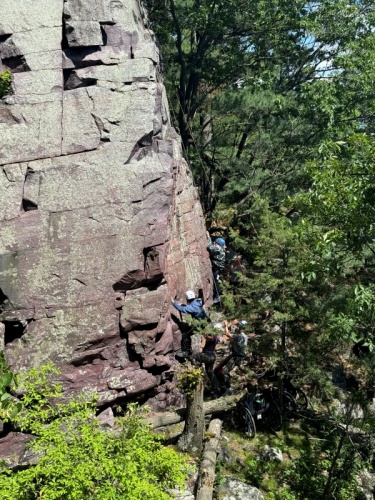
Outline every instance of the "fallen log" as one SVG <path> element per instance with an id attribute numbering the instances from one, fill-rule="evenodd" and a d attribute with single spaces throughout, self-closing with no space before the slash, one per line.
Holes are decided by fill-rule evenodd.
<path id="1" fill-rule="evenodd" d="M 219 413 L 227 411 L 235 407 L 237 403 L 243 396 L 246 392 L 246 389 L 237 394 L 230 396 L 224 396 L 218 399 L 204 402 L 203 407 L 205 416 L 206 415 Z M 153 414 L 146 417 L 146 420 L 151 426 L 154 429 L 175 424 L 184 420 L 186 413 L 186 408 L 181 408 L 172 412 L 166 412 L 158 414 Z"/>
<path id="2" fill-rule="evenodd" d="M 246 389 L 238 393 L 231 396 L 224 396 L 218 399 L 208 401 L 204 402 L 204 410 L 205 414 L 212 414 L 224 412 L 231 409 L 235 407 L 238 401 L 247 393 Z"/>
<path id="3" fill-rule="evenodd" d="M 146 416 L 145 420 L 150 424 L 153 429 L 166 426 L 172 425 L 183 421 L 186 413 L 186 408 L 181 408 L 173 412 L 155 413 L 151 415 Z"/>
<path id="4" fill-rule="evenodd" d="M 222 421 L 218 419 L 215 419 L 210 422 L 208 429 L 208 434 L 209 438 L 205 445 L 203 453 L 203 459 L 199 470 L 196 500 L 212 500 L 215 475 L 215 469 L 222 425 Z"/>

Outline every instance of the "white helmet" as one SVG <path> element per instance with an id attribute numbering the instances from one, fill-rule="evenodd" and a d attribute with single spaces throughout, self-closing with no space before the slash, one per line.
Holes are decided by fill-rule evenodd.
<path id="1" fill-rule="evenodd" d="M 190 290 L 189 289 L 186 293 L 186 299 L 189 300 L 195 299 L 195 295 L 194 291 Z"/>

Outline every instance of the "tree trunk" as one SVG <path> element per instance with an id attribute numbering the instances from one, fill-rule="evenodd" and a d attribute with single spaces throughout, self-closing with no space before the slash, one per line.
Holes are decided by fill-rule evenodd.
<path id="1" fill-rule="evenodd" d="M 210 149 L 212 138 L 212 115 L 209 110 L 209 106 L 206 104 L 205 108 L 200 114 L 201 136 L 201 149 L 207 153 Z"/>
<path id="2" fill-rule="evenodd" d="M 247 391 L 241 391 L 243 392 L 230 396 L 222 397 L 218 399 L 204 402 L 203 407 L 204 415 L 219 413 L 227 411 L 235 407 L 237 403 L 244 395 Z M 186 408 L 182 408 L 172 412 L 166 412 L 159 414 L 154 414 L 146 417 L 146 419 L 153 429 L 175 424 L 184 420 L 186 412 Z"/>
<path id="3" fill-rule="evenodd" d="M 204 415 L 203 400 L 204 384 L 203 380 L 200 380 L 193 394 L 187 397 L 187 402 L 185 426 L 184 430 L 178 442 L 178 446 L 180 450 L 189 452 L 190 454 L 199 455 L 201 452 L 203 444 L 204 430 Z"/>
<path id="4" fill-rule="evenodd" d="M 324 489 L 321 499 L 323 500 L 330 497 L 329 496 L 334 473 L 336 467 L 336 463 L 338 462 L 341 452 L 343 446 L 346 438 L 346 433 L 342 433 L 336 451 L 332 460 L 331 466 L 329 471 L 327 480 Z"/>
<path id="5" fill-rule="evenodd" d="M 203 454 L 203 459 L 200 467 L 196 500 L 212 500 L 213 491 L 215 475 L 215 469 L 221 431 L 222 421 L 218 419 L 215 419 L 210 422 L 208 430 L 210 437 L 205 446 Z"/>

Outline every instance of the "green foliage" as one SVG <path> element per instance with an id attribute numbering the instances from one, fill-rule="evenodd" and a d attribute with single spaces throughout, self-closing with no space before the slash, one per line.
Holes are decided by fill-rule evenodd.
<path id="1" fill-rule="evenodd" d="M 250 319 L 252 330 L 261 333 L 251 344 L 254 359 L 283 370 L 291 365 L 309 386 L 315 410 L 331 412 L 328 401 L 338 394 L 330 373 L 333 367 L 345 360 L 345 369 L 355 374 L 361 387 L 370 387 L 375 379 L 374 325 L 375 235 L 374 231 L 375 91 L 375 13 L 371 1 L 335 0 L 310 4 L 303 2 L 220 0 L 148 0 L 153 26 L 162 44 L 166 82 L 185 150 L 193 167 L 208 221 L 229 227 L 226 241 L 232 249 L 243 256 L 248 271 L 235 285 L 223 283 L 222 311 L 228 315 Z M 319 499 L 331 464 L 335 477 L 337 465 L 331 453 L 337 444 L 331 443 L 328 451 L 315 449 L 311 456 L 312 463 L 318 465 L 315 476 L 301 458 L 300 467 L 311 475 L 310 486 Z M 303 474 L 297 468 L 289 470 L 299 488 L 289 486 L 275 498 L 303 498 Z M 329 491 L 332 498 L 345 498 L 353 494 L 350 469 L 348 485 L 340 484 Z M 353 355 L 352 347 L 358 341 L 371 351 L 357 360 Z M 341 392 L 341 399 L 351 401 L 353 391 Z M 328 461 L 320 470 L 319 462 L 322 457 Z M 338 461 L 346 456 L 346 443 Z"/>
<path id="2" fill-rule="evenodd" d="M 275 461 L 267 461 L 260 458 L 257 459 L 251 456 L 246 458 L 246 471 L 245 475 L 246 481 L 265 492 L 265 498 L 268 500 L 297 500 L 298 497 L 291 492 L 289 486 L 285 485 L 280 488 L 281 481 L 279 480 L 283 477 L 288 466 L 286 464 Z"/>
<path id="3" fill-rule="evenodd" d="M 62 418 L 65 414 L 69 415 L 74 412 L 76 403 L 72 400 L 68 406 L 58 402 L 62 395 L 62 389 L 61 384 L 53 382 L 52 377 L 60 372 L 51 362 L 39 368 L 34 368 L 19 375 L 19 383 L 20 389 L 23 393 L 22 403 L 23 403 L 22 411 L 15 417 L 14 422 L 23 431 L 28 431 L 37 434 L 43 430 L 45 424 L 50 421 L 57 418 Z M 86 402 L 82 401 L 83 407 L 86 407 Z M 81 404 L 78 404 L 79 409 Z"/>
<path id="4" fill-rule="evenodd" d="M 277 326 L 279 332 L 282 325 L 286 335 L 295 339 L 302 333 L 294 327 L 300 322 L 308 322 L 310 313 L 308 307 L 308 295 L 311 285 L 303 278 L 303 272 L 311 257 L 310 247 L 300 237 L 298 226 L 294 224 L 281 213 L 275 213 L 269 206 L 266 200 L 255 196 L 252 208 L 237 223 L 237 229 L 230 232 L 230 237 L 233 245 L 244 257 L 248 265 L 248 272 L 235 287 L 233 291 L 232 301 L 237 302 L 235 307 L 229 302 L 231 310 L 236 310 L 236 316 L 256 318 L 266 310 L 272 310 L 272 315 L 268 321 L 269 325 Z M 280 335 L 277 339 L 281 348 L 282 339 Z M 280 349 L 279 355 L 284 356 Z"/>
<path id="5" fill-rule="evenodd" d="M 9 70 L 2 73 L 0 73 L 0 99 L 10 92 L 12 80 L 12 75 L 10 70 Z"/>
<path id="6" fill-rule="evenodd" d="M 330 319 L 329 330 L 333 336 L 338 336 L 343 340 L 350 341 L 354 343 L 361 342 L 361 345 L 368 347 L 370 352 L 373 352 L 375 347 L 375 319 L 374 315 L 375 309 L 375 287 L 371 284 L 367 286 L 360 284 L 354 286 L 348 291 L 346 303 L 342 307 L 342 311 L 337 314 L 333 314 Z"/>
<path id="7" fill-rule="evenodd" d="M 210 218 L 217 203 L 224 199 L 246 210 L 255 192 L 266 197 L 273 203 L 280 204 L 286 191 L 290 194 L 308 186 L 308 177 L 301 166 L 313 157 L 312 152 L 323 140 L 336 141 L 354 132 L 374 129 L 375 92 L 373 87 L 375 38 L 373 9 L 365 1 L 337 0 L 315 3 L 313 9 L 303 0 L 288 3 L 280 0 L 262 2 L 207 0 L 147 0 L 153 27 L 161 42 L 166 82 L 184 145 L 195 172 L 205 209 Z"/>
<path id="8" fill-rule="evenodd" d="M 0 418 L 5 422 L 7 422 L 15 417 L 20 412 L 22 407 L 22 403 L 18 401 L 11 395 L 10 390 L 17 386 L 17 375 L 11 372 L 9 368 L 6 363 L 3 352 L 0 351 Z"/>
<path id="9" fill-rule="evenodd" d="M 178 386 L 182 392 L 183 392 L 189 397 L 194 395 L 195 390 L 200 382 L 203 380 L 203 373 L 201 367 L 196 367 L 189 363 L 185 363 L 180 369 L 178 373 Z"/>
<path id="10" fill-rule="evenodd" d="M 375 160 L 375 140 L 371 137 L 361 134 L 355 134 L 345 141 L 325 142 L 321 144 L 316 154 L 316 158 L 308 164 L 308 172 L 312 180 L 312 186 L 309 192 L 299 197 L 305 214 L 309 213 L 312 221 L 325 229 L 322 235 L 324 245 L 335 251 L 335 247 L 340 247 L 346 250 L 361 251 L 367 246 L 372 247 L 375 236 L 373 217 L 375 209 L 374 173 L 373 164 Z"/>
<path id="11" fill-rule="evenodd" d="M 208 335 L 213 333 L 213 328 L 212 323 L 208 322 L 205 318 L 204 320 L 200 319 L 195 319 L 190 315 L 185 315 L 187 316 L 183 319 L 185 323 L 191 326 L 194 335 Z"/>
<path id="12" fill-rule="evenodd" d="M 303 218 L 300 225 L 300 238 L 309 244 L 314 253 L 303 271 L 305 279 L 309 280 L 315 289 L 320 288 L 320 294 L 324 289 L 325 297 L 321 302 L 319 320 L 322 336 L 334 343 L 342 350 L 360 341 L 373 352 L 374 336 L 374 291 L 371 283 L 375 261 L 373 219 L 375 200 L 372 191 L 373 180 L 374 142 L 373 138 L 364 134 L 355 134 L 343 141 L 324 141 L 316 151 L 314 160 L 308 163 L 307 170 L 312 182 L 310 190 L 298 196 L 295 200 Z"/>
<path id="13" fill-rule="evenodd" d="M 54 398 L 61 396 L 61 387 L 50 382 L 50 375 L 57 372 L 51 364 L 39 370 L 33 370 L 23 378 L 23 386 L 26 391 L 24 409 L 15 421 L 24 429 L 32 430 L 36 437 L 30 446 L 30 451 L 39 457 L 37 465 L 25 470 L 11 471 L 3 467 L 0 476 L 0 497 L 5 500 L 31 500 L 37 498 L 48 500 L 67 500 L 88 498 L 98 500 L 122 499 L 131 500 L 166 500 L 171 497 L 165 492 L 169 489 L 184 483 L 188 469 L 186 460 L 174 450 L 164 447 L 150 429 L 135 405 L 129 405 L 127 414 L 119 423 L 118 433 L 104 432 L 95 416 L 95 402 L 83 398 L 65 403 L 57 402 Z"/>
<path id="14" fill-rule="evenodd" d="M 342 500 L 353 500 L 359 491 L 356 476 L 364 466 L 363 459 L 349 437 L 342 442 L 341 435 L 332 431 L 332 426 L 324 426 L 320 429 L 313 426 L 302 424 L 306 433 L 294 426 L 292 434 L 287 430 L 279 434 L 277 439 L 264 437 L 268 445 L 277 447 L 283 451 L 284 462 L 268 461 L 261 458 L 265 443 L 261 442 L 255 445 L 257 457 L 250 453 L 245 460 L 246 466 L 245 477 L 246 481 L 260 489 L 267 500 L 312 500 L 316 498 L 336 498 Z M 300 433 L 301 440 L 295 440 L 294 432 Z"/>
<path id="15" fill-rule="evenodd" d="M 328 473 L 334 464 L 333 473 L 333 482 L 331 487 L 324 498 L 335 498 L 338 500 L 352 500 L 359 492 L 359 488 L 356 479 L 356 475 L 363 468 L 363 464 L 360 457 L 353 453 L 353 448 L 349 445 L 344 448 L 337 463 L 333 464 L 333 460 L 335 452 L 335 444 L 337 447 L 337 439 L 325 440 L 323 444 L 318 444 L 312 445 L 311 449 L 302 451 L 300 457 L 294 460 L 278 475 L 278 479 L 282 481 L 288 485 L 290 492 L 294 494 L 296 500 L 302 499 L 311 500 L 322 497 L 327 481 Z"/>

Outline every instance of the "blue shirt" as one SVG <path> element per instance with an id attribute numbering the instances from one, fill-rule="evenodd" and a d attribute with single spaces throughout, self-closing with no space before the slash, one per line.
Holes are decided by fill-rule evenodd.
<path id="1" fill-rule="evenodd" d="M 199 298 L 195 298 L 197 299 L 194 299 L 186 305 L 180 305 L 178 302 L 174 301 L 173 304 L 174 307 L 181 312 L 191 314 L 191 316 L 195 319 L 206 319 L 207 317 L 206 313 L 204 310 L 202 302 L 203 301 Z"/>

